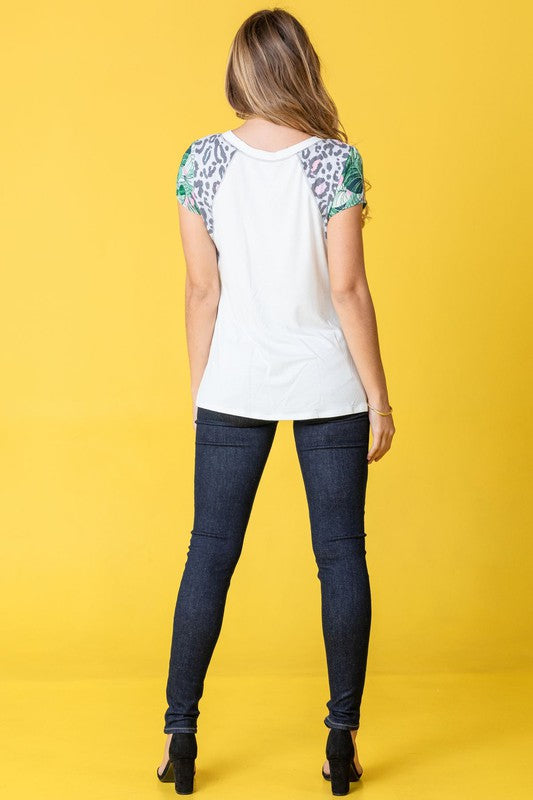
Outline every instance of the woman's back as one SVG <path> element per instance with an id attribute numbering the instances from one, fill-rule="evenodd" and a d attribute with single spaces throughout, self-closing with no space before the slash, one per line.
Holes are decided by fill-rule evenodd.
<path id="1" fill-rule="evenodd" d="M 368 409 L 366 395 L 331 300 L 326 244 L 328 219 L 335 213 L 358 203 L 366 204 L 361 156 L 355 147 L 337 139 L 312 136 L 276 151 L 261 150 L 245 142 L 231 130 L 198 138 L 185 151 L 178 171 L 177 196 L 180 203 L 201 216 L 216 247 L 221 286 L 220 300 L 208 360 L 197 394 L 197 405 L 212 410 L 262 419 L 302 419 L 354 413 Z"/>

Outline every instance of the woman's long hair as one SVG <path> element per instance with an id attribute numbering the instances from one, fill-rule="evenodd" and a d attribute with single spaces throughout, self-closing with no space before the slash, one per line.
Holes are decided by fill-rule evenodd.
<path id="1" fill-rule="evenodd" d="M 239 118 L 246 119 L 252 116 L 259 116 L 277 124 L 286 125 L 306 133 L 310 136 L 316 135 L 322 138 L 334 138 L 348 143 L 348 137 L 339 119 L 337 108 L 322 81 L 320 60 L 303 26 L 293 15 L 283 9 L 275 7 L 254 12 L 241 24 L 230 47 L 225 80 L 225 91 L 227 99 Z M 362 225 L 369 216 L 367 205 L 362 212 Z M 372 187 L 364 177 L 365 191 Z"/>

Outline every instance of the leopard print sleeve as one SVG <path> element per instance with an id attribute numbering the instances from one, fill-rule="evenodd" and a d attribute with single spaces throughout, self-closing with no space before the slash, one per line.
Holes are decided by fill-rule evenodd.
<path id="1" fill-rule="evenodd" d="M 224 177 L 228 166 L 236 150 L 220 133 L 215 133 L 197 139 L 189 145 L 182 158 L 178 173 L 176 193 L 179 202 L 193 212 L 201 215 L 210 236 L 214 234 L 213 205 L 213 200 Z"/>
<path id="2" fill-rule="evenodd" d="M 334 214 L 359 203 L 367 206 L 364 187 L 362 158 L 359 152 L 354 146 L 337 139 L 321 139 L 310 147 L 303 150 L 298 154 L 304 171 L 321 213 L 324 237 L 327 238 L 327 223 Z"/>

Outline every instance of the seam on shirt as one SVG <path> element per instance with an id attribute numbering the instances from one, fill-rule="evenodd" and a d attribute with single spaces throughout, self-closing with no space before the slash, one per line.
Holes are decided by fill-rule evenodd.
<path id="1" fill-rule="evenodd" d="M 230 146 L 233 147 L 233 151 L 230 156 L 230 159 L 223 177 L 220 182 L 219 186 L 213 196 L 211 207 L 211 214 L 213 226 L 213 232 L 214 234 L 215 223 L 215 219 L 214 215 L 215 211 L 215 202 L 218 196 L 221 187 L 228 173 L 232 166 L 235 161 L 237 155 L 240 151 L 232 145 Z"/>
<path id="2" fill-rule="evenodd" d="M 313 201 L 319 212 L 320 217 L 322 222 L 322 228 L 323 238 L 326 242 L 326 232 L 327 222 L 325 221 L 321 211 L 317 196 L 313 190 L 310 182 L 309 177 L 306 172 L 302 159 L 299 157 L 299 153 L 297 153 L 298 161 L 305 180 L 305 183 L 309 192 L 313 199 Z"/>

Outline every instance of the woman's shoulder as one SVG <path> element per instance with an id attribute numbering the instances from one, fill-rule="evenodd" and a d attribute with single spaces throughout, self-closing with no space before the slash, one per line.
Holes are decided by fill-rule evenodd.
<path id="1" fill-rule="evenodd" d="M 210 143 L 218 140 L 224 137 L 223 136 L 222 132 L 213 132 L 201 135 L 195 139 L 192 143 L 196 145 L 201 145 L 205 143 Z"/>
<path id="2" fill-rule="evenodd" d="M 236 149 L 224 136 L 222 132 L 214 132 L 212 133 L 204 134 L 189 142 L 186 148 L 182 153 L 181 160 L 189 161 L 192 165 L 198 178 L 203 174 L 207 177 L 212 174 L 213 170 L 221 166 L 227 166 Z"/>
<path id="3" fill-rule="evenodd" d="M 339 158 L 343 159 L 349 156 L 361 157 L 360 152 L 356 146 L 343 140 L 338 139 L 331 137 L 318 139 L 310 148 L 314 150 L 332 158 Z"/>
<path id="4" fill-rule="evenodd" d="M 191 141 L 180 155 L 176 186 L 176 192 L 178 199 L 183 205 L 187 205 L 191 210 L 203 215 L 209 234 L 213 232 L 213 223 L 212 206 L 214 197 L 236 150 L 223 136 L 221 132 L 217 132 L 202 135 Z"/>
<path id="5" fill-rule="evenodd" d="M 319 139 L 308 148 L 300 153 L 304 168 L 313 176 L 321 175 L 325 178 L 330 178 L 334 183 L 338 182 L 340 174 L 353 169 L 362 173 L 362 155 L 355 145 L 336 138 L 329 137 Z"/>

